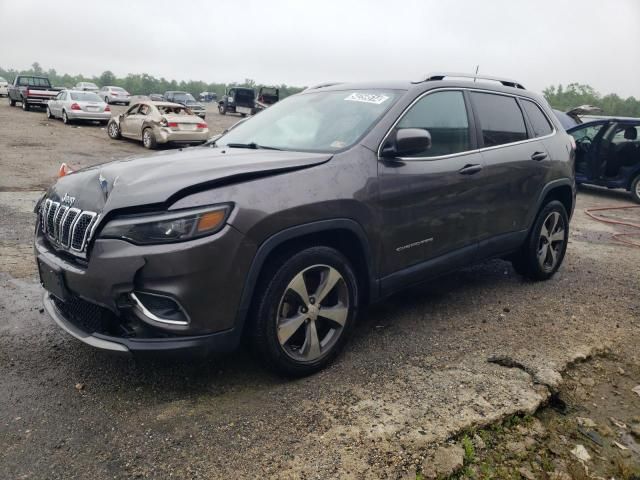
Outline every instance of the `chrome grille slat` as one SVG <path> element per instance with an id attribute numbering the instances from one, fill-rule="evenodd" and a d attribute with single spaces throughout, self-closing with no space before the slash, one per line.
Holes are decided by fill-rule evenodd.
<path id="1" fill-rule="evenodd" d="M 98 218 L 97 213 L 90 211 L 84 211 L 77 208 L 72 208 L 66 205 L 47 199 L 43 204 L 40 210 L 40 224 L 43 233 L 57 249 L 63 249 L 77 256 L 84 256 L 88 242 L 91 238 L 97 224 Z"/>

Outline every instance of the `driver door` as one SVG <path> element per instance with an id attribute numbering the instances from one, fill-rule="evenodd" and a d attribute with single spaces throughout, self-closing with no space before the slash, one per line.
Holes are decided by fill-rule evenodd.
<path id="1" fill-rule="evenodd" d="M 432 144 L 428 150 L 411 157 L 380 160 L 378 165 L 380 209 L 385 230 L 382 234 L 384 253 L 380 270 L 385 276 L 402 271 L 419 276 L 425 267 L 432 271 L 445 265 L 464 264 L 476 254 L 478 237 L 484 216 L 481 202 L 483 189 L 482 158 L 477 151 L 473 117 L 462 90 L 430 92 L 418 99 L 399 120 L 395 128 L 418 128 L 427 130 L 431 134 Z M 431 260 L 451 254 L 442 265 L 434 264 Z"/>
<path id="2" fill-rule="evenodd" d="M 134 126 L 136 122 L 137 114 L 140 107 L 140 104 L 135 104 L 126 111 L 122 116 L 120 123 L 120 131 L 123 136 L 131 137 L 135 137 L 134 130 Z"/>

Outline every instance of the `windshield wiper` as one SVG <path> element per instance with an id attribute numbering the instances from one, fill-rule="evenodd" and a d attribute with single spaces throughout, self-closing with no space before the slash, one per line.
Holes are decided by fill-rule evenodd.
<path id="1" fill-rule="evenodd" d="M 227 147 L 234 148 L 260 149 L 273 150 L 281 150 L 281 149 L 274 147 L 259 145 L 258 144 L 254 142 L 249 142 L 251 143 L 230 143 L 226 144 Z"/>

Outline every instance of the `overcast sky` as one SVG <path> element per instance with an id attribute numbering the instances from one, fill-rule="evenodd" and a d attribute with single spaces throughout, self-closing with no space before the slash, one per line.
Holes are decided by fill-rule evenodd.
<path id="1" fill-rule="evenodd" d="M 7 68 L 28 68 L 34 61 L 63 73 L 97 75 L 109 69 L 119 76 L 144 72 L 169 79 L 227 82 L 251 78 L 260 83 L 283 83 L 301 86 L 330 81 L 397 79 L 418 79 L 432 71 L 472 71 L 479 63 L 480 72 L 517 79 L 530 89 L 538 91 L 551 84 L 575 82 L 590 84 L 602 93 L 613 93 L 640 98 L 640 0 L 537 0 L 533 1 L 495 0 L 353 0 L 163 1 L 70 1 L 0 0 L 0 66 Z"/>

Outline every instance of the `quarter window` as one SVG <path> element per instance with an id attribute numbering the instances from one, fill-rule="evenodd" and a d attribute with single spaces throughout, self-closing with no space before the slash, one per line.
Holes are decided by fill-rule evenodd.
<path id="1" fill-rule="evenodd" d="M 425 129 L 430 133 L 432 141 L 432 148 L 414 155 L 412 157 L 432 157 L 458 153 L 470 150 L 470 131 L 463 93 L 459 91 L 446 91 L 429 94 L 418 100 L 398 123 L 396 128 L 414 128 Z"/>
<path id="2" fill-rule="evenodd" d="M 488 147 L 511 143 L 527 139 L 527 133 L 523 116 L 515 98 L 503 95 L 472 92 L 471 95 L 475 111 L 479 120 L 483 138 L 484 146 Z"/>
<path id="3" fill-rule="evenodd" d="M 535 137 L 539 137 L 551 134 L 554 131 L 546 116 L 542 111 L 539 106 L 529 100 L 521 99 L 521 103 L 531 124 Z"/>

